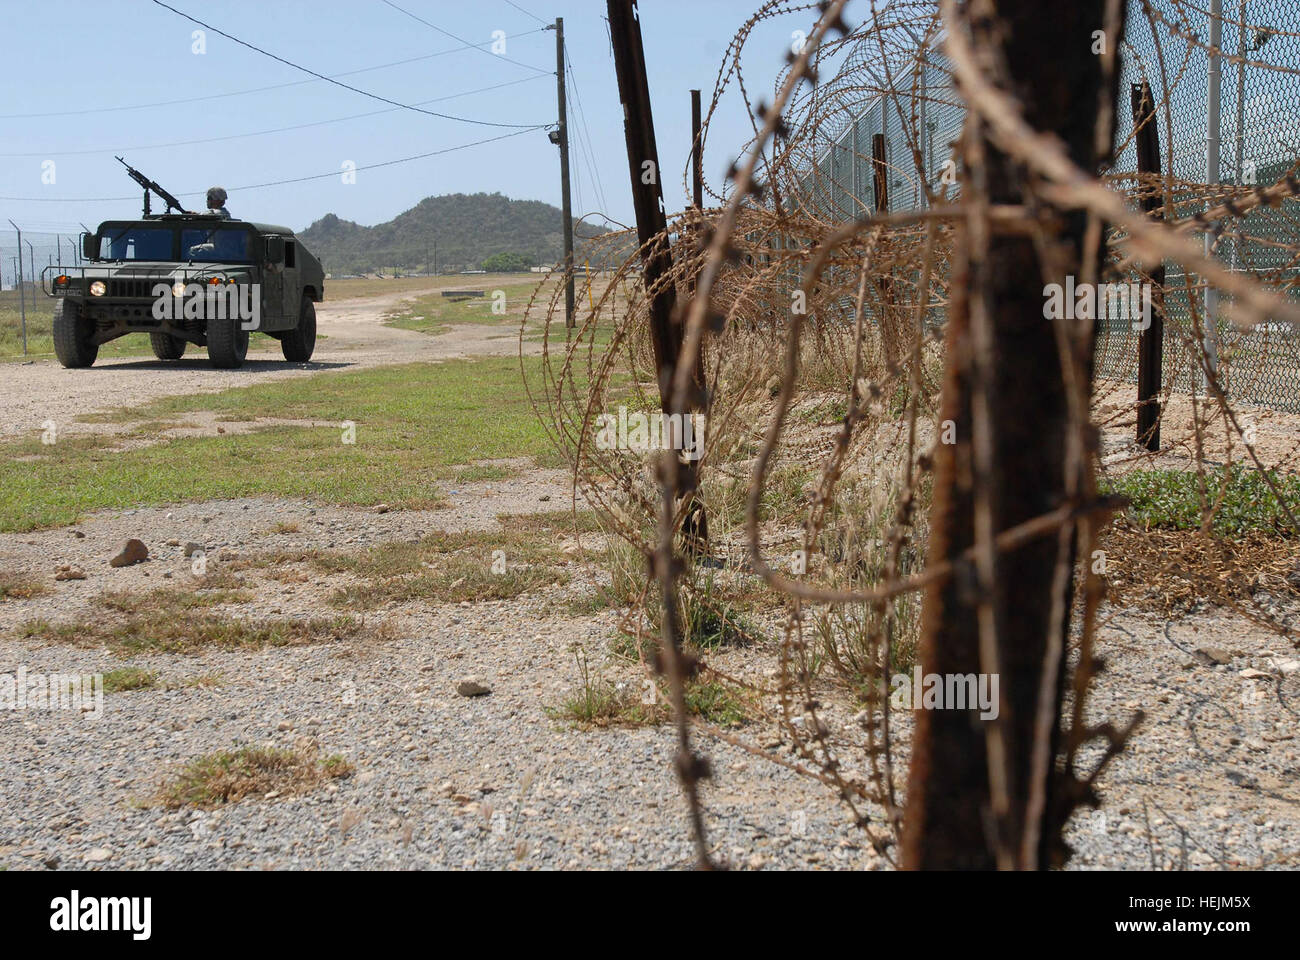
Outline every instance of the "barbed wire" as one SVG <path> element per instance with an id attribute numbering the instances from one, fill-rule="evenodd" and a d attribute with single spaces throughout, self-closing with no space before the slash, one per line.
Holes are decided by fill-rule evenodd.
<path id="1" fill-rule="evenodd" d="M 1263 446 L 1252 434 L 1253 411 L 1232 392 L 1279 356 L 1300 377 L 1295 337 L 1274 328 L 1296 321 L 1300 246 L 1295 155 L 1268 184 L 1224 184 L 1123 168 L 1133 136 L 1116 103 L 1098 105 L 1095 140 L 1117 159 L 1101 172 L 1081 168 L 1054 137 L 1033 127 L 997 65 L 991 15 L 973 29 L 964 8 L 944 3 L 859 3 L 860 27 L 842 21 L 846 4 L 766 3 L 741 26 L 724 55 L 702 131 L 733 84 L 751 113 L 753 133 L 725 186 L 705 185 L 716 206 L 671 217 L 668 231 L 625 260 L 566 332 L 558 287 L 534 294 L 520 331 L 545 326 L 540 378 L 521 367 L 536 409 L 572 466 L 577 501 L 595 509 L 646 564 L 624 624 L 670 687 L 679 738 L 678 764 L 701 865 L 711 865 L 700 783 L 711 774 L 689 739 L 684 690 L 700 674 L 752 697 L 762 733 L 752 737 L 695 720 L 695 730 L 814 778 L 835 792 L 881 856 L 894 863 L 908 817 L 900 765 L 912 758 L 911 714 L 891 702 L 891 675 L 918 662 L 924 592 L 955 582 L 970 585 L 980 621 L 980 670 L 998 675 L 1002 630 L 989 608 L 1004 558 L 1029 544 L 1052 544 L 1053 603 L 1041 677 L 1062 676 L 1063 704 L 1047 688 L 1035 699 L 1031 741 L 1019 745 L 1036 772 L 1023 832 L 1002 829 L 1011 789 L 1004 729 L 984 723 L 998 864 L 1039 866 L 1068 857 L 1061 832 L 1076 807 L 1098 805 L 1098 779 L 1134 735 L 1142 715 L 1097 722 L 1088 710 L 1109 580 L 1089 559 L 1123 533 L 1122 500 L 1102 492 L 1135 468 L 1173 469 L 1198 477 L 1202 526 L 1181 549 L 1141 571 L 1158 588 L 1161 570 L 1175 565 L 1258 623 L 1294 639 L 1294 626 L 1259 596 L 1228 597 L 1210 586 L 1223 576 L 1223 553 L 1190 549 L 1212 532 L 1232 470 L 1243 464 L 1276 498 L 1278 528 L 1295 537 L 1299 506 L 1278 485 L 1279 473 L 1296 473 L 1297 445 Z M 1106 366 L 1115 350 L 1135 347 L 1089 313 L 1052 320 L 1065 399 L 1064 501 L 1003 529 L 977 521 L 971 548 L 955 556 L 934 555 L 930 526 L 952 347 L 951 315 L 966 310 L 974 351 L 968 376 L 976 429 L 963 442 L 975 515 L 988 514 L 996 452 L 988 407 L 993 371 L 979 294 L 953 283 L 988 283 L 977 258 L 989 236 L 1028 236 L 1053 258 L 1060 217 L 1082 215 L 1101 252 L 1081 260 L 1080 284 L 1153 283 L 1160 264 L 1170 269 L 1152 304 L 1168 343 L 1157 417 L 1165 438 L 1154 452 L 1111 424 L 1142 409 Z M 686 489 L 678 456 L 596 442 L 610 410 L 657 411 L 663 388 L 676 415 L 703 408 L 708 428 L 697 462 L 698 488 Z M 1159 50 L 1186 40 L 1166 20 L 1209 15 L 1179 0 L 1165 0 L 1164 20 L 1134 2 L 1129 16 L 1152 22 L 1151 60 L 1115 42 L 1102 62 L 1111 83 L 1136 66 L 1148 79 L 1169 150 L 1168 112 L 1190 74 L 1185 55 L 1173 74 L 1151 67 Z M 754 96 L 743 80 L 742 53 L 758 22 L 800 11 L 816 19 L 791 50 L 770 99 Z M 762 655 L 747 665 L 698 644 L 691 611 L 725 614 L 742 597 L 756 623 L 740 631 Z M 686 337 L 670 384 L 660 383 L 649 339 L 650 303 L 670 283 L 676 290 Z M 981 178 L 981 136 L 1026 172 L 1023 202 L 991 203 Z M 707 557 L 677 547 L 690 499 L 704 503 L 711 531 Z M 643 252 L 665 242 L 673 247 L 674 271 L 647 290 L 639 268 Z M 1248 58 L 1241 69 L 1291 75 L 1289 66 Z M 1204 332 L 1213 325 L 1227 347 L 1211 357 Z M 1210 321 L 1203 293 L 1218 293 L 1222 315 Z M 1227 237 L 1238 246 L 1235 267 L 1214 244 Z M 593 239 L 593 247 L 629 244 L 627 233 Z M 704 371 L 703 397 L 693 392 L 695 369 Z M 781 746 L 762 745 L 773 730 Z"/>

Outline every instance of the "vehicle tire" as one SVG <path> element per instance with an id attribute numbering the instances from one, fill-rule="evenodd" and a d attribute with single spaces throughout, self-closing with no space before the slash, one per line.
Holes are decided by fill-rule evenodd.
<path id="1" fill-rule="evenodd" d="M 164 333 L 149 333 L 153 354 L 160 360 L 179 360 L 186 351 L 186 340 Z"/>
<path id="2" fill-rule="evenodd" d="M 304 294 L 298 325 L 294 330 L 284 332 L 280 339 L 283 356 L 287 362 L 307 362 L 313 354 L 316 340 L 316 317 L 314 303 Z"/>
<path id="3" fill-rule="evenodd" d="M 92 342 L 95 330 L 93 321 L 83 315 L 78 304 L 61 298 L 55 305 L 52 331 L 56 357 L 64 368 L 86 368 L 94 364 L 98 353 L 98 344 Z"/>
<path id="4" fill-rule="evenodd" d="M 237 318 L 219 320 L 209 320 L 207 327 L 207 351 L 210 362 L 215 368 L 232 369 L 242 366 L 247 354 L 249 342 L 249 331 L 242 329 L 242 322 Z"/>

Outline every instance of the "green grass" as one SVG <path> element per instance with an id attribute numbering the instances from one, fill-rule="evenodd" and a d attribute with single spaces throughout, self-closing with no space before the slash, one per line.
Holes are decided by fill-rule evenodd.
<path id="1" fill-rule="evenodd" d="M 250 433 L 174 438 L 143 448 L 111 452 L 113 437 L 81 437 L 46 446 L 31 438 L 0 445 L 0 533 L 65 525 L 94 510 L 254 496 L 301 497 L 348 505 L 388 504 L 395 508 L 431 508 L 443 502 L 437 481 L 461 479 L 456 467 L 488 459 L 531 458 L 544 465 L 560 465 L 558 457 L 528 402 L 516 358 L 493 358 L 433 364 L 414 364 L 264 383 L 215 394 L 172 397 L 86 419 L 111 422 L 162 421 L 201 410 L 245 419 L 278 418 L 313 420 L 326 426 L 267 425 Z M 355 444 L 343 443 L 343 421 L 355 423 Z"/>
<path id="2" fill-rule="evenodd" d="M 156 672 L 134 667 L 126 667 L 105 672 L 102 677 L 104 693 L 116 693 L 134 690 L 154 688 L 157 684 L 158 676 Z"/>
<path id="3" fill-rule="evenodd" d="M 646 704 L 642 695 L 645 683 L 629 682 L 619 686 L 608 680 L 585 677 L 583 682 L 548 712 L 553 717 L 571 722 L 581 727 L 652 726 L 672 721 L 672 710 L 665 683 L 658 683 L 654 701 Z M 687 683 L 685 697 L 688 714 L 718 727 L 738 727 L 750 721 L 752 709 L 735 691 L 716 681 L 693 680 Z"/>
<path id="4" fill-rule="evenodd" d="M 1220 537 L 1233 538 L 1256 532 L 1288 536 L 1295 535 L 1281 506 L 1284 501 L 1293 515 L 1300 517 L 1300 476 L 1273 472 L 1269 475 L 1281 494 L 1281 502 L 1258 471 L 1235 465 L 1230 471 L 1211 469 L 1206 471 L 1206 490 L 1202 493 L 1198 476 L 1194 472 L 1161 469 L 1136 471 L 1103 481 L 1099 486 L 1102 493 L 1119 494 L 1129 497 L 1128 520 L 1144 529 L 1193 530 L 1201 529 L 1204 509 L 1213 505 L 1222 492 L 1223 498 L 1213 522 L 1212 531 Z"/>
<path id="5" fill-rule="evenodd" d="M 539 588 L 568 583 L 570 578 L 559 537 L 577 530 L 598 530 L 594 514 L 585 512 L 577 514 L 533 515 L 501 515 L 500 528 L 488 531 L 432 532 L 416 543 L 388 542 L 360 552 L 315 552 L 309 560 L 324 573 L 349 573 L 360 580 L 336 591 L 329 600 L 336 606 L 366 610 L 386 601 L 475 602 L 492 599 L 509 599 Z"/>

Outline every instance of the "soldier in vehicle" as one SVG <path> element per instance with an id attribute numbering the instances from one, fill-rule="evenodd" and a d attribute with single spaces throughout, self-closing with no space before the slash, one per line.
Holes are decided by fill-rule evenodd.
<path id="1" fill-rule="evenodd" d="M 227 193 L 222 187 L 214 186 L 207 191 L 207 205 L 209 214 L 218 214 L 224 219 L 231 219 L 230 213 L 225 206 L 227 199 Z"/>

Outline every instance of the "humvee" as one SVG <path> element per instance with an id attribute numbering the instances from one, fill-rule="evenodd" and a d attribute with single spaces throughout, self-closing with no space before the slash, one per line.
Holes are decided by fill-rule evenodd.
<path id="1" fill-rule="evenodd" d="M 67 369 L 92 366 L 101 344 L 131 333 L 147 333 L 155 355 L 162 360 L 180 359 L 189 343 L 205 348 L 213 367 L 238 368 L 245 360 L 251 330 L 260 330 L 279 341 L 285 361 L 304 362 L 313 355 L 316 337 L 315 303 L 324 299 L 324 273 L 321 265 L 287 227 L 237 220 L 220 213 L 170 213 L 175 199 L 148 180 L 144 219 L 104 221 L 93 233 L 82 234 L 83 265 L 76 268 L 48 267 L 42 273 L 42 289 L 55 299 L 53 338 L 57 359 Z M 147 201 L 151 186 L 169 201 L 167 214 L 149 215 Z"/>

